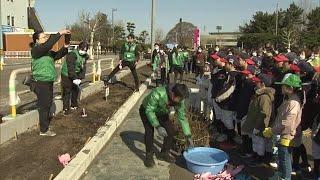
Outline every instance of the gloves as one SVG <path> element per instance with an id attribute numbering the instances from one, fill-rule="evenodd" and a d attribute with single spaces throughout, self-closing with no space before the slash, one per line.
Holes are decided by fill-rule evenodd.
<path id="1" fill-rule="evenodd" d="M 75 79 L 74 81 L 73 79 L 73 84 L 78 85 L 79 86 L 81 82 L 81 80 L 79 79 Z"/>
<path id="2" fill-rule="evenodd" d="M 267 138 L 271 138 L 273 134 L 272 131 L 273 130 L 269 127 L 267 128 L 265 128 L 263 132 L 263 136 Z"/>
<path id="3" fill-rule="evenodd" d="M 187 139 L 188 145 L 188 149 L 190 149 L 194 148 L 194 144 L 192 138 L 190 137 L 188 138 Z"/>
<path id="4" fill-rule="evenodd" d="M 167 137 L 168 135 L 166 129 L 160 126 L 158 126 L 157 129 L 158 134 L 163 137 Z"/>

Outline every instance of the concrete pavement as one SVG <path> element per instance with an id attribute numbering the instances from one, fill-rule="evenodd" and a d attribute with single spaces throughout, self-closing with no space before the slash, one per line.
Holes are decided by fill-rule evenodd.
<path id="1" fill-rule="evenodd" d="M 120 128 L 114 135 L 113 139 L 109 143 L 100 153 L 95 159 L 87 170 L 87 172 L 82 179 L 85 180 L 90 180 L 97 179 L 95 180 L 114 179 L 144 179 L 148 180 L 157 179 L 169 179 L 169 163 L 161 161 L 156 161 L 157 167 L 149 169 L 144 166 L 145 148 L 143 141 L 144 141 L 144 130 L 143 125 L 141 121 L 138 109 L 143 99 L 148 93 L 145 93 L 140 99 L 139 101 L 129 113 L 125 121 Z M 156 147 L 159 151 L 160 148 L 158 145 L 162 144 L 162 140 L 155 134 Z"/>

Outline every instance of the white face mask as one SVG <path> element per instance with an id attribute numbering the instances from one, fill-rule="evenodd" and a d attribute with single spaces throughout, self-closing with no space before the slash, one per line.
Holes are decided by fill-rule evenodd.
<path id="1" fill-rule="evenodd" d="M 215 52 L 216 50 L 218 53 L 219 49 L 220 48 L 215 48 Z"/>
<path id="2" fill-rule="evenodd" d="M 305 59 L 305 55 L 300 55 L 300 57 L 303 61 Z"/>
<path id="3" fill-rule="evenodd" d="M 257 53 L 255 52 L 252 53 L 253 56 L 257 56 Z"/>
<path id="4" fill-rule="evenodd" d="M 161 50 L 160 49 L 160 53 L 163 53 L 165 51 Z"/>
<path id="5" fill-rule="evenodd" d="M 87 53 L 87 51 L 81 50 L 79 50 L 79 54 L 82 55 L 88 54 Z"/>
<path id="6" fill-rule="evenodd" d="M 202 49 L 200 49 L 197 51 L 201 53 L 202 51 Z"/>
<path id="7" fill-rule="evenodd" d="M 159 47 L 157 46 L 153 47 L 157 50 L 159 50 Z"/>

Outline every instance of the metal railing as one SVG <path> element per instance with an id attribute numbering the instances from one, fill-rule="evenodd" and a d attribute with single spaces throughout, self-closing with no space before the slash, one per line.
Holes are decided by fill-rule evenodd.
<path id="1" fill-rule="evenodd" d="M 31 58 L 31 56 L 30 51 L 4 51 L 4 58 L 7 59 L 26 59 Z"/>
<path id="2" fill-rule="evenodd" d="M 22 91 L 17 93 L 16 90 L 16 78 L 18 74 L 26 73 L 30 73 L 31 72 L 31 68 L 29 67 L 27 68 L 22 68 L 14 70 L 11 72 L 9 82 L 9 104 L 11 107 L 11 117 L 14 118 L 16 117 L 16 104 L 17 106 L 19 100 L 18 95 L 21 94 L 26 93 L 31 91 L 29 90 Z M 106 59 L 92 60 L 88 61 L 87 64 L 91 64 L 92 62 L 92 72 L 90 73 L 85 74 L 88 75 L 93 75 L 92 78 L 92 83 L 94 83 L 98 80 L 100 82 L 102 70 L 103 71 L 110 69 L 114 69 L 114 58 L 104 58 Z M 101 68 L 101 62 L 104 61 L 109 61 L 107 60 L 111 60 L 111 61 L 108 67 L 104 69 Z M 61 73 L 58 73 L 58 77 L 56 82 L 53 84 L 57 84 L 61 82 Z M 56 63 L 55 67 L 61 69 L 61 65 Z M 96 69 L 96 62 L 98 67 Z"/>

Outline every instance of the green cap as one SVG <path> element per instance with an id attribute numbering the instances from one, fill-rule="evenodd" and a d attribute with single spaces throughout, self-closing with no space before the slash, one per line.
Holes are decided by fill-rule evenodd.
<path id="1" fill-rule="evenodd" d="M 285 75 L 281 82 L 275 82 L 275 84 L 279 84 L 286 85 L 296 88 L 301 88 L 301 80 L 299 76 L 295 74 L 289 73 Z"/>

